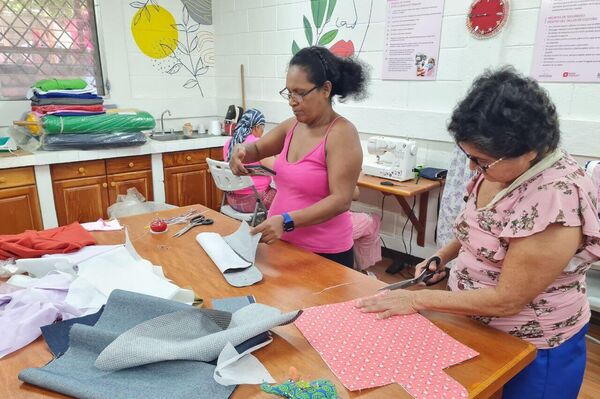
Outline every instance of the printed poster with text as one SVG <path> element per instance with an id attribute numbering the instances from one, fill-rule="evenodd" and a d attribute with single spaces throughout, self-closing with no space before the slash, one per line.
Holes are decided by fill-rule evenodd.
<path id="1" fill-rule="evenodd" d="M 438 60 L 443 12 L 444 0 L 388 0 L 387 5 L 384 36 L 385 43 L 384 48 L 383 70 L 382 77 L 387 80 L 435 80 L 437 72 Z"/>
<path id="2" fill-rule="evenodd" d="M 542 0 L 538 22 L 537 32 L 531 76 L 539 81 L 556 82 L 600 82 L 600 0 Z"/>

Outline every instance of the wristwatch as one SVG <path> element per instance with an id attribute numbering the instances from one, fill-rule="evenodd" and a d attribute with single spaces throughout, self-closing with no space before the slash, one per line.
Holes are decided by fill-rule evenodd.
<path id="1" fill-rule="evenodd" d="M 285 232 L 290 232 L 294 230 L 295 226 L 294 227 L 294 222 L 290 215 L 287 213 L 283 213 L 282 215 L 284 220 L 283 221 L 283 228 Z"/>

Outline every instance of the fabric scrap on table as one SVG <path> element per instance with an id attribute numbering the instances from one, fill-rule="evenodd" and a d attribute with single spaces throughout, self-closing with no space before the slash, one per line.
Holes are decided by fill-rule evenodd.
<path id="1" fill-rule="evenodd" d="M 19 380 L 47 389 L 75 397 L 101 399 L 129 399 L 133 397 L 142 397 L 146 399 L 227 399 L 234 390 L 235 386 L 225 386 L 215 383 L 213 376 L 215 366 L 209 363 L 185 360 L 172 360 L 111 372 L 102 371 L 95 367 L 94 363 L 101 352 L 120 335 L 139 324 L 163 315 L 190 309 L 189 305 L 140 294 L 117 290 L 111 294 L 99 321 L 93 327 L 75 323 L 70 330 L 69 349 L 60 357 L 40 368 L 27 368 L 19 374 Z M 231 315 L 225 312 L 195 309 L 196 312 L 208 313 L 204 323 L 207 328 L 218 329 L 218 323 L 225 323 Z"/>
<path id="2" fill-rule="evenodd" d="M 22 289 L 8 293 L 0 294 L 0 358 L 5 356 L 27 345 L 40 336 L 41 332 L 40 328 L 57 320 L 65 320 L 82 315 L 81 311 L 65 303 L 68 288 L 74 276 L 61 273 L 47 275 L 40 279 L 27 279 L 27 286 Z M 15 276 L 20 279 L 26 276 Z"/>
<path id="3" fill-rule="evenodd" d="M 97 358 L 95 364 L 100 370 L 111 371 L 140 366 L 167 360 L 192 360 L 210 362 L 216 360 L 227 344 L 238 345 L 254 337 L 275 327 L 293 322 L 299 315 L 300 311 L 281 313 L 278 309 L 257 303 L 248 305 L 232 314 L 208 309 L 187 309 L 160 316 L 139 324 L 125 332 L 108 345 Z M 218 314 L 232 315 L 230 320 L 213 322 Z"/>
<path id="4" fill-rule="evenodd" d="M 108 220 L 110 221 L 106 221 L 100 217 L 96 222 L 92 222 L 82 223 L 81 226 L 88 231 L 115 231 L 122 230 L 123 226 L 119 223 L 118 219 Z"/>
<path id="5" fill-rule="evenodd" d="M 347 389 L 352 391 L 377 387 L 396 382 L 415 398 L 468 398 L 467 389 L 441 370 L 475 357 L 479 354 L 448 335 L 420 314 L 415 314 L 378 319 L 376 313 L 364 313 L 355 307 L 355 301 L 351 301 L 306 309 L 295 324 Z"/>
<path id="6" fill-rule="evenodd" d="M 42 335 L 48 347 L 56 359 L 66 352 L 69 347 L 69 332 L 74 324 L 81 324 L 91 326 L 95 325 L 103 312 L 104 306 L 98 312 L 88 315 L 54 323 L 41 327 Z"/>
<path id="7" fill-rule="evenodd" d="M 11 235 L 0 235 L 0 259 L 17 258 L 36 258 L 47 254 L 64 253 L 72 252 L 80 249 L 85 246 L 97 244 L 94 237 L 76 222 L 68 225 L 41 231 L 28 230 L 23 233 Z"/>
<path id="8" fill-rule="evenodd" d="M 106 252 L 100 254 L 78 263 L 78 272 L 77 277 L 71 285 L 66 301 L 73 306 L 84 310 L 86 314 L 96 312 L 101 306 L 105 304 L 111 292 L 117 289 L 130 291 L 191 304 L 194 300 L 194 293 L 190 290 L 183 289 L 167 280 L 162 272 L 162 268 L 153 265 L 147 260 L 143 259 L 132 249 L 131 245 L 126 243 Z"/>
<path id="9" fill-rule="evenodd" d="M 282 383 L 270 386 L 269 384 L 265 383 L 261 384 L 261 390 L 267 393 L 287 398 L 294 399 L 337 399 L 338 395 L 335 386 L 330 381 L 322 379 L 309 382 L 305 381 L 295 381 L 289 380 Z"/>
<path id="10" fill-rule="evenodd" d="M 233 286 L 238 287 L 248 286 L 262 280 L 262 274 L 258 268 L 254 265 L 257 247 L 262 234 L 250 235 L 250 228 L 246 222 L 242 222 L 237 231 L 228 236 L 223 237 L 217 233 L 208 232 L 197 234 L 196 240 L 219 269 L 228 283 Z"/>

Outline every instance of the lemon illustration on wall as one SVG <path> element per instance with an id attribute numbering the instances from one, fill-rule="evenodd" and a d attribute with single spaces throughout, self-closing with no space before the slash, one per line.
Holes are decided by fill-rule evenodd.
<path id="1" fill-rule="evenodd" d="M 176 23 L 172 14 L 166 9 L 157 5 L 147 5 L 138 9 L 132 20 L 131 27 L 132 34 L 137 45 L 141 52 L 147 56 L 156 59 L 161 59 L 169 56 L 177 46 L 178 32 L 174 27 Z"/>

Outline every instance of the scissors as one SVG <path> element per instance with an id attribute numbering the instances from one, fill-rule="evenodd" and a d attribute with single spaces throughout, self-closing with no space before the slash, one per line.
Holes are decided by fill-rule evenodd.
<path id="1" fill-rule="evenodd" d="M 212 219 L 206 218 L 202 215 L 198 215 L 190 220 L 186 226 L 181 229 L 176 233 L 175 233 L 173 237 L 179 237 L 186 233 L 193 228 L 197 226 L 206 225 L 211 225 L 215 222 Z"/>
<path id="2" fill-rule="evenodd" d="M 407 280 L 389 285 L 386 286 L 379 289 L 379 291 L 386 290 L 390 290 L 401 289 L 409 287 L 423 282 L 427 285 L 433 285 L 427 283 L 434 275 L 438 273 L 437 268 L 441 263 L 441 258 L 437 256 L 432 256 L 434 257 L 429 258 L 423 270 L 419 276 L 416 276 L 412 279 Z M 429 266 L 433 263 L 435 263 L 436 271 L 429 270 Z"/>

